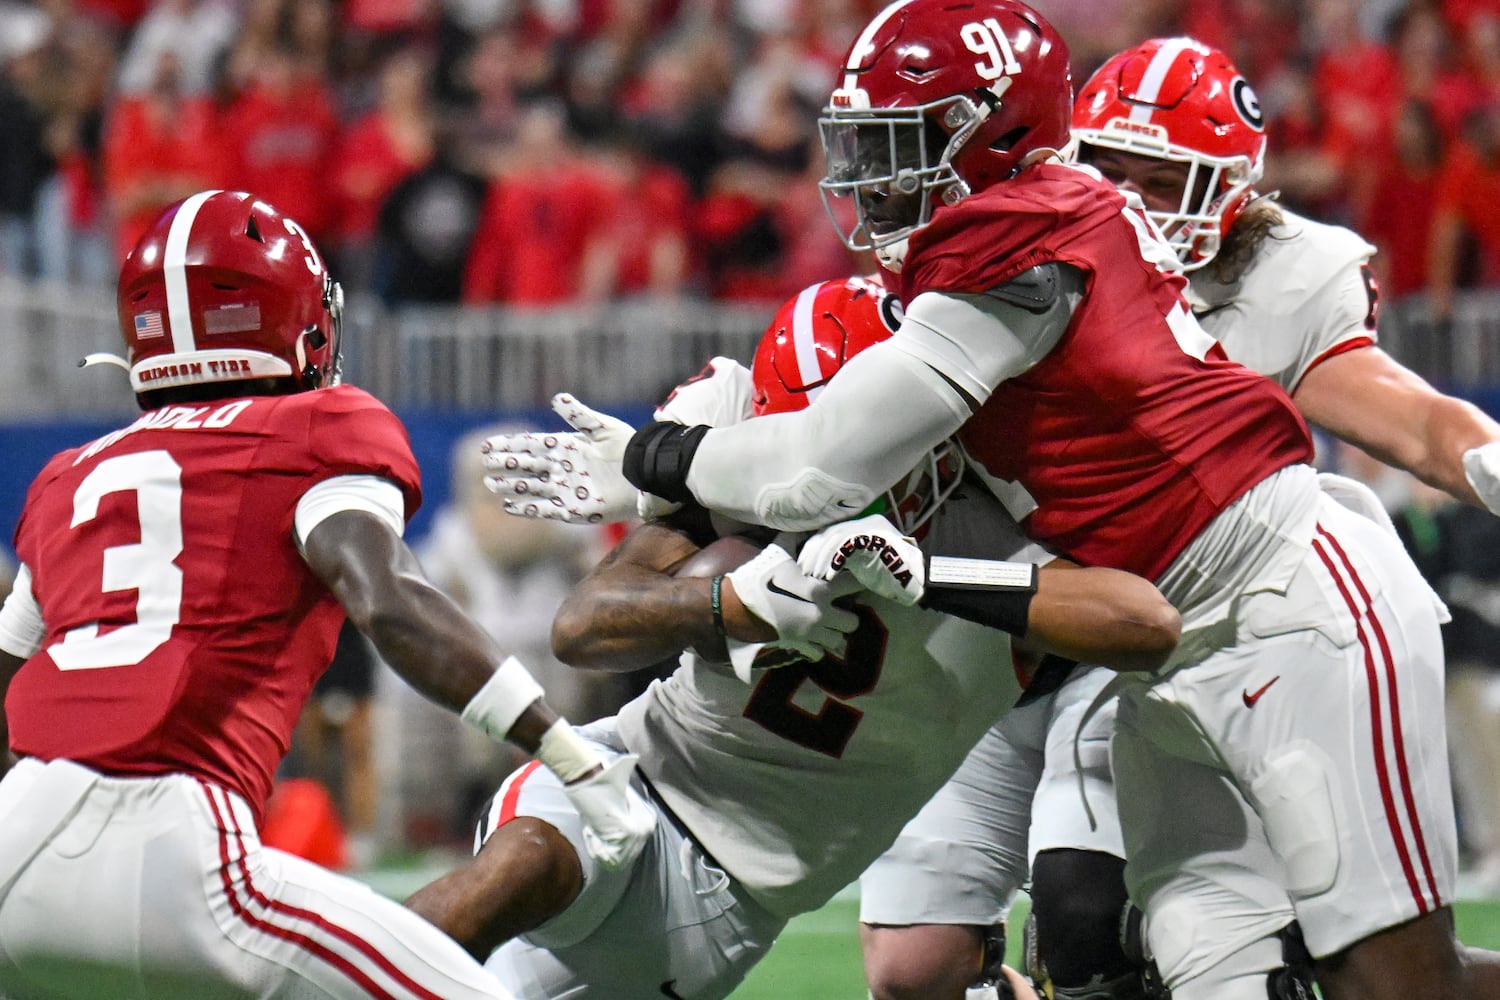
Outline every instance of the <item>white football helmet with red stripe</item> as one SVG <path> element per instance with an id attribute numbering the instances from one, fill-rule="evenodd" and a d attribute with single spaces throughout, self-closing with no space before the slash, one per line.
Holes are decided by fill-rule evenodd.
<path id="1" fill-rule="evenodd" d="M 338 382 L 342 290 L 330 277 L 321 257 L 301 225 L 248 193 L 211 190 L 195 194 L 167 209 L 138 242 L 121 267 L 117 303 L 132 387 L 137 393 L 198 384 L 266 378 L 288 378 L 299 391 Z"/>
<path id="2" fill-rule="evenodd" d="M 808 407 L 838 371 L 859 352 L 892 336 L 903 317 L 900 301 L 875 278 L 853 277 L 811 285 L 782 305 L 760 341 L 751 367 L 753 416 L 792 412 Z M 944 442 L 905 479 L 885 494 L 882 510 L 903 533 L 914 536 L 957 485 L 962 465 L 960 452 L 953 442 Z"/>
<path id="3" fill-rule="evenodd" d="M 1253 89 L 1223 52 L 1188 37 L 1152 39 L 1110 58 L 1082 87 L 1074 107 L 1072 125 L 1080 159 L 1087 163 L 1091 145 L 1189 165 L 1182 203 L 1173 211 L 1148 212 L 1188 268 L 1201 267 L 1212 259 L 1262 175 L 1266 140 L 1262 111 Z"/>

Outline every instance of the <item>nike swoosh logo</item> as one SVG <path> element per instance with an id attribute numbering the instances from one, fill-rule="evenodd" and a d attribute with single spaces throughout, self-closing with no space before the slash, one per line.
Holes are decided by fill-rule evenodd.
<path id="1" fill-rule="evenodd" d="M 1271 686 L 1279 679 L 1279 675 L 1277 675 L 1253 693 L 1246 690 L 1242 692 L 1242 698 L 1244 705 L 1248 708 L 1253 708 L 1255 705 Z"/>
<path id="2" fill-rule="evenodd" d="M 806 603 L 813 604 L 814 602 L 802 596 L 785 589 L 774 583 L 774 581 L 767 581 L 766 587 L 768 591 Z"/>
<path id="3" fill-rule="evenodd" d="M 674 990 L 676 978 L 663 982 L 660 987 L 660 991 L 663 996 L 677 1000 L 685 1000 Z"/>

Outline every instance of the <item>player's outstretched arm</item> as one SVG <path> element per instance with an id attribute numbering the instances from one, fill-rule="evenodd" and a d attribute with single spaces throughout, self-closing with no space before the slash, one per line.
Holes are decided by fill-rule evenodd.
<path id="1" fill-rule="evenodd" d="M 1500 514 L 1500 435 L 1500 426 L 1472 403 L 1442 394 L 1377 347 L 1367 347 L 1328 357 L 1306 373 L 1292 397 L 1306 419 L 1390 465 L 1407 470 L 1425 482 L 1463 500 Z"/>
<path id="2" fill-rule="evenodd" d="M 383 659 L 425 697 L 460 713 L 464 720 L 494 738 L 509 740 L 533 755 L 559 777 L 586 823 L 590 853 L 607 867 L 623 866 L 639 855 L 654 827 L 654 814 L 627 784 L 636 758 L 627 754 L 608 763 L 543 701 L 541 688 L 517 659 L 505 655 L 494 641 L 451 600 L 426 578 L 414 554 L 383 519 L 365 510 L 344 510 L 316 523 L 302 543 L 308 565 L 340 600 L 354 625 L 371 640 Z"/>
<path id="3" fill-rule="evenodd" d="M 1123 571 L 1100 567 L 1083 568 L 1062 559 L 1042 567 L 1037 578 L 1037 590 L 1029 607 L 1027 644 L 1077 661 L 1102 664 L 1118 670 L 1152 670 L 1164 664 L 1180 639 L 1181 617 L 1152 584 L 1143 578 Z"/>

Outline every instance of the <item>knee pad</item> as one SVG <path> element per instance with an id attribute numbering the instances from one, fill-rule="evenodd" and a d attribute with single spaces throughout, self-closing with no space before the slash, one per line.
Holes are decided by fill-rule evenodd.
<path id="1" fill-rule="evenodd" d="M 1085 985 L 1059 986 L 1052 982 L 1037 952 L 1034 916 L 1029 916 L 1023 930 L 1023 952 L 1026 972 L 1031 978 L 1039 994 L 1052 1000 L 1170 1000 L 1171 994 L 1162 982 L 1141 931 L 1141 913 L 1128 903 L 1123 907 L 1118 921 L 1120 950 L 1131 966 L 1128 971 L 1107 979 L 1097 973 Z"/>
<path id="2" fill-rule="evenodd" d="M 1058 849 L 1041 851 L 1034 860 L 1031 890 L 1032 912 L 1027 924 L 1036 968 L 1045 969 L 1045 979 L 1058 988 L 1113 981 L 1134 972 L 1137 967 L 1122 950 L 1122 919 L 1128 905 L 1123 859 L 1102 852 Z M 1033 973 L 1038 983 L 1045 980 Z"/>

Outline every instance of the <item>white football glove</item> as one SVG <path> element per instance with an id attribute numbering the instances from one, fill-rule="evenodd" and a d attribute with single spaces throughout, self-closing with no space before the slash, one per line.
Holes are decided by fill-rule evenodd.
<path id="1" fill-rule="evenodd" d="M 636 512 L 638 490 L 622 474 L 622 457 L 635 429 L 622 420 L 587 407 L 567 393 L 554 395 L 551 407 L 574 429 L 574 433 L 526 432 L 490 436 L 482 446 L 486 488 L 501 498 L 506 512 L 517 516 L 592 524 L 630 519 Z"/>
<path id="2" fill-rule="evenodd" d="M 1500 442 L 1491 442 L 1471 449 L 1463 453 L 1462 460 L 1467 480 L 1485 506 L 1491 513 L 1500 515 Z"/>
<path id="3" fill-rule="evenodd" d="M 851 576 L 827 582 L 804 575 L 787 551 L 774 543 L 765 547 L 759 555 L 726 575 L 740 601 L 757 617 L 777 630 L 778 638 L 774 645 L 792 650 L 808 660 L 820 660 L 827 651 L 842 655 L 847 642 L 847 635 L 858 627 L 859 619 L 854 612 L 835 606 L 834 600 L 863 589 Z"/>
<path id="4" fill-rule="evenodd" d="M 669 420 L 686 426 L 703 425 L 723 427 L 739 423 L 752 415 L 753 383 L 750 370 L 734 360 L 716 355 L 699 374 L 676 387 L 654 414 L 655 420 Z"/>
<path id="5" fill-rule="evenodd" d="M 697 375 L 676 387 L 654 413 L 654 420 L 675 422 L 685 426 L 706 425 L 713 427 L 729 426 L 751 417 L 753 384 L 750 370 L 733 359 L 715 355 Z M 683 506 L 640 490 L 636 514 L 646 520 L 666 516 Z"/>
<path id="6" fill-rule="evenodd" d="M 925 586 L 925 561 L 915 539 L 904 535 L 884 516 L 876 514 L 828 526 L 811 536 L 800 550 L 798 562 L 803 573 L 816 579 L 833 580 L 843 571 L 875 595 L 909 606 L 914 605 L 922 598 Z"/>
<path id="7" fill-rule="evenodd" d="M 630 784 L 638 757 L 633 754 L 625 754 L 608 763 L 601 773 L 563 786 L 563 790 L 583 821 L 585 846 L 590 856 L 606 869 L 618 869 L 629 865 L 642 851 L 653 834 L 656 822 L 656 812 Z"/>

